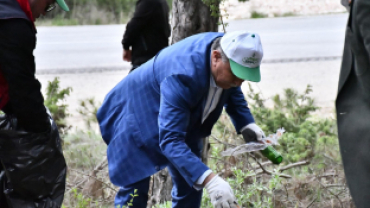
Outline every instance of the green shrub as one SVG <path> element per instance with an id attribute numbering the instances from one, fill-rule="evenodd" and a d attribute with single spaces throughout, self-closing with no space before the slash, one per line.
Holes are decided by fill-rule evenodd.
<path id="1" fill-rule="evenodd" d="M 49 110 L 52 116 L 58 127 L 59 131 L 61 134 L 65 134 L 68 129 L 70 128 L 67 124 L 65 118 L 70 115 L 67 112 L 68 105 L 65 102 L 66 97 L 69 96 L 69 95 L 72 90 L 73 89 L 69 87 L 62 89 L 60 89 L 60 85 L 59 84 L 60 82 L 58 77 L 55 77 L 53 81 L 48 81 L 48 84 L 46 89 L 45 98 L 44 104 Z"/>
<path id="2" fill-rule="evenodd" d="M 309 84 L 302 94 L 292 89 L 285 89 L 283 95 L 272 96 L 273 108 L 266 107 L 266 100 L 249 85 L 249 92 L 246 93 L 249 106 L 257 124 L 268 134 L 275 133 L 278 128 L 284 127 L 286 132 L 279 141 L 280 146 L 275 146 L 281 153 L 284 158 L 284 162 L 277 166 L 269 167 L 272 165 L 264 157 L 257 152 L 248 153 L 231 157 L 220 157 L 220 152 L 244 143 L 243 138 L 235 133 L 235 129 L 227 115 L 223 113 L 213 129 L 210 139 L 211 147 L 208 164 L 211 169 L 229 182 L 241 207 L 309 207 L 323 207 L 330 202 L 334 208 L 346 205 L 346 207 L 353 207 L 353 203 L 345 183 L 344 174 L 340 158 L 335 120 L 319 118 L 312 115 L 319 109 L 310 95 L 312 88 Z M 202 203 L 202 207 L 212 207 L 209 197 L 204 191 Z"/>
<path id="3" fill-rule="evenodd" d="M 261 99 L 261 95 L 255 92 L 249 84 L 249 91 L 248 95 L 249 105 L 257 123 L 260 125 L 267 135 L 275 132 L 279 128 L 284 127 L 286 132 L 279 142 L 282 144 L 276 148 L 284 154 L 285 162 L 296 162 L 305 159 L 312 159 L 316 154 L 317 141 L 321 141 L 323 136 L 327 142 L 334 145 L 338 145 L 337 140 L 336 122 L 335 120 L 316 118 L 312 117 L 312 113 L 319 109 L 315 104 L 314 99 L 309 95 L 312 91 L 312 86 L 308 85 L 305 91 L 301 94 L 292 89 L 284 89 L 284 96 L 276 95 L 272 97 L 274 108 L 267 108 L 265 105 L 265 100 Z"/>

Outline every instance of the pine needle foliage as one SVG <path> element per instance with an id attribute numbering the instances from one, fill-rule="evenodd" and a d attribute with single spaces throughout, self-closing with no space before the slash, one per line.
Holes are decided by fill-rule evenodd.
<path id="1" fill-rule="evenodd" d="M 53 81 L 48 81 L 48 84 L 46 90 L 44 103 L 45 105 L 49 110 L 52 116 L 58 127 L 60 133 L 64 134 L 69 128 L 65 120 L 69 115 L 67 112 L 68 105 L 65 102 L 66 97 L 70 95 L 72 89 L 73 88 L 69 87 L 62 89 L 60 87 L 60 82 L 58 77 L 55 77 Z"/>
<path id="2" fill-rule="evenodd" d="M 278 128 L 285 128 L 286 132 L 280 141 L 281 145 L 277 148 L 284 154 L 284 158 L 286 162 L 296 162 L 305 159 L 312 159 L 316 154 L 316 147 L 319 147 L 323 144 L 337 144 L 337 134 L 335 119 L 328 119 L 314 118 L 311 114 L 320 108 L 316 106 L 314 99 L 309 95 L 312 91 L 312 86 L 308 85 L 302 94 L 298 93 L 296 90 L 289 88 L 284 90 L 283 96 L 278 95 L 272 96 L 273 108 L 266 108 L 265 101 L 261 98 L 261 94 L 256 92 L 249 84 L 249 91 L 247 94 L 247 100 L 250 101 L 249 105 L 256 121 L 267 134 L 275 133 Z M 339 155 L 336 154 L 337 160 L 339 160 Z"/>

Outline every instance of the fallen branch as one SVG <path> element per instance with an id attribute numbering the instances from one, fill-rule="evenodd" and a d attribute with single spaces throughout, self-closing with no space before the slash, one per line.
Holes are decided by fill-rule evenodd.
<path id="1" fill-rule="evenodd" d="M 101 183 L 106 185 L 107 187 L 108 188 L 114 191 L 118 191 L 117 190 L 113 188 L 107 183 L 101 180 L 94 176 L 87 174 L 84 173 L 80 171 L 73 169 L 68 169 L 78 173 L 82 175 L 89 176 L 87 177 L 92 178 L 99 182 L 101 182 Z"/>
<path id="2" fill-rule="evenodd" d="M 327 185 L 323 184 L 326 188 L 346 188 L 346 185 L 342 184 L 325 184 Z"/>
<path id="3" fill-rule="evenodd" d="M 311 162 L 307 161 L 300 161 L 302 162 L 298 162 L 296 163 L 290 164 L 281 168 L 280 169 L 279 171 L 281 172 L 292 168 L 304 165 L 307 165 Z"/>
<path id="4" fill-rule="evenodd" d="M 97 165 L 91 173 L 91 175 L 86 175 L 88 174 L 83 173 L 83 175 L 85 175 L 90 176 L 86 178 L 72 187 L 66 193 L 66 194 L 68 193 L 75 188 L 79 188 L 82 189 L 83 187 L 81 186 L 87 182 L 89 178 L 95 178 L 99 181 L 96 177 L 92 176 L 92 175 L 96 175 L 98 171 L 100 171 L 105 168 L 108 164 L 107 158 L 105 156 L 102 161 Z M 79 171 L 72 169 L 68 169 L 71 170 L 72 170 L 76 172 L 80 172 Z M 108 187 L 112 189 L 109 185 Z M 117 191 L 114 189 L 113 189 L 113 190 Z"/>
<path id="5" fill-rule="evenodd" d="M 326 177 L 334 177 L 339 175 L 336 173 L 327 173 L 319 176 L 318 175 L 319 178 Z"/>

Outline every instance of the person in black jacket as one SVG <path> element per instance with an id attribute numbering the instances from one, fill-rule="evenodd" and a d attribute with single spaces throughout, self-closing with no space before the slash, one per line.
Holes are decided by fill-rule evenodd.
<path id="1" fill-rule="evenodd" d="M 338 92 L 336 100 L 336 109 L 339 145 L 347 184 L 356 207 L 359 208 L 366 208 L 370 207 L 370 153 L 369 149 L 370 145 L 370 107 L 369 109 L 370 98 L 370 20 L 369 16 L 370 12 L 370 0 L 356 0 L 348 1 L 342 1 L 343 5 L 350 10 L 348 21 L 346 27 L 345 40 L 338 86 Z"/>
<path id="2" fill-rule="evenodd" d="M 64 11 L 70 10 L 63 0 L 0 0 L 0 108 L 5 114 L 0 117 L 0 208 L 10 208 L 31 208 L 35 207 L 54 208 L 60 207 L 63 200 L 65 188 L 66 166 L 61 147 L 59 134 L 56 126 L 44 105 L 44 101 L 41 91 L 41 85 L 35 77 L 35 58 L 33 54 L 36 44 L 36 29 L 34 23 L 35 19 L 54 9 L 57 3 Z"/>
<path id="3" fill-rule="evenodd" d="M 131 71 L 155 56 L 159 51 L 168 46 L 168 40 L 171 31 L 169 23 L 169 8 L 166 0 L 138 0 L 136 4 L 134 15 L 127 25 L 125 33 L 123 37 L 122 44 L 124 49 L 123 56 L 123 60 L 130 62 L 132 62 L 132 67 Z"/>

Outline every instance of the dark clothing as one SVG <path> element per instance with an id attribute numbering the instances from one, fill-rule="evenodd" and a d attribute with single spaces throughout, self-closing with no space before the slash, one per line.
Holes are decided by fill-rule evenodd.
<path id="1" fill-rule="evenodd" d="M 128 72 L 130 73 L 137 68 L 141 66 L 139 65 L 132 65 L 132 67 L 130 71 Z"/>
<path id="2" fill-rule="evenodd" d="M 66 174 L 66 165 L 61 147 L 61 143 L 57 127 L 46 111 L 39 81 L 35 77 L 35 63 L 33 53 L 36 43 L 36 32 L 27 0 L 0 0 L 0 106 L 6 115 L 0 116 L 0 208 L 34 208 L 38 207 L 51 208 L 60 208 L 64 197 Z M 4 107 L 2 102 L 5 98 L 9 99 Z"/>
<path id="3" fill-rule="evenodd" d="M 17 14 L 12 19 L 0 19 L 0 69 L 8 84 L 9 103 L 2 110 L 7 114 L 13 114 L 18 118 L 19 126 L 30 132 L 44 132 L 50 130 L 50 124 L 46 110 L 43 103 L 44 101 L 43 97 L 40 91 L 41 87 L 40 83 L 35 77 L 35 63 L 33 53 L 36 43 L 36 39 L 35 30 L 32 23 L 27 19 Z M 9 2 L 14 2 L 18 4 L 16 0 L 0 0 L 0 17 L 6 18 L 11 16 L 8 15 L 9 11 L 4 8 Z"/>
<path id="4" fill-rule="evenodd" d="M 0 19 L 7 19 L 16 18 L 20 18 L 28 20 L 28 19 L 27 15 L 23 12 L 20 6 L 16 0 L 0 0 Z"/>
<path id="5" fill-rule="evenodd" d="M 1 162 L 0 173 L 0 208 L 8 208 L 60 208 L 64 197 L 66 177 L 66 165 L 63 154 L 59 135 L 57 127 L 53 121 L 50 131 L 43 133 L 32 133 L 16 130 L 14 119 L 7 116 L 0 116 L 0 158 Z"/>
<path id="6" fill-rule="evenodd" d="M 132 47 L 132 65 L 140 65 L 144 63 L 153 57 L 162 49 L 168 46 L 168 39 L 170 35 L 169 14 L 169 8 L 166 0 L 138 0 L 133 18 L 129 22 L 126 27 L 126 30 L 122 42 L 124 50 L 129 50 L 130 47 Z"/>
<path id="7" fill-rule="evenodd" d="M 336 102 L 339 143 L 347 182 L 354 201 L 357 208 L 362 208 L 369 207 L 370 201 L 370 153 L 369 149 L 370 145 L 370 58 L 370 20 L 369 16 L 370 12 L 370 0 L 352 0 L 351 11 L 346 30 L 346 34 L 344 50 L 339 82 L 338 94 Z"/>

